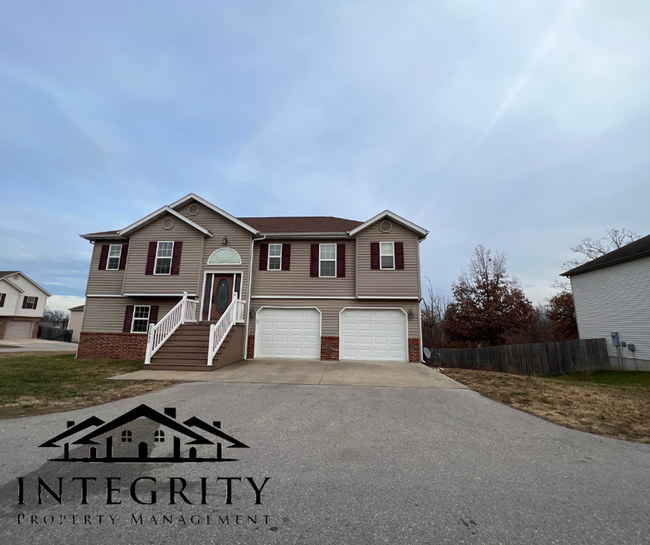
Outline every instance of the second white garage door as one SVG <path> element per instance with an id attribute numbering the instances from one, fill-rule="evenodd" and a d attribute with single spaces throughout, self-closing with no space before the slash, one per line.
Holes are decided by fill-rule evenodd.
<path id="1" fill-rule="evenodd" d="M 4 339 L 9 340 L 17 340 L 28 339 L 31 337 L 32 329 L 32 322 L 26 321 L 9 321 L 6 327 Z"/>
<path id="2" fill-rule="evenodd" d="M 407 346 L 406 315 L 400 310 L 345 309 L 340 315 L 341 323 L 340 360 L 355 360 L 408 361 Z"/>
<path id="3" fill-rule="evenodd" d="M 320 359 L 320 312 L 315 309 L 297 309 L 263 308 L 257 312 L 256 337 L 257 344 L 255 357 L 316 359 Z"/>

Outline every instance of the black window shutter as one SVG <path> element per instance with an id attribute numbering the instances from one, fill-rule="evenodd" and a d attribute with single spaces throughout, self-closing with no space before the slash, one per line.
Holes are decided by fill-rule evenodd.
<path id="1" fill-rule="evenodd" d="M 290 270 L 290 264 L 291 244 L 282 244 L 282 261 L 281 270 L 286 271 Z"/>
<path id="2" fill-rule="evenodd" d="M 159 306 L 152 306 L 150 307 L 149 320 L 148 324 L 156 324 L 158 320 Z"/>
<path id="3" fill-rule="evenodd" d="M 403 242 L 394 242 L 395 258 L 395 268 L 402 270 L 404 269 L 404 253 Z"/>
<path id="4" fill-rule="evenodd" d="M 37 307 L 38 301 L 38 297 L 35 297 L 34 300 L 34 304 L 33 308 L 36 309 Z"/>
<path id="5" fill-rule="evenodd" d="M 310 277 L 319 277 L 319 244 L 312 244 L 311 247 L 310 273 Z"/>
<path id="6" fill-rule="evenodd" d="M 180 269 L 181 258 L 183 242 L 179 240 L 178 242 L 174 242 L 173 249 L 172 261 L 171 270 L 171 275 L 179 275 Z"/>
<path id="7" fill-rule="evenodd" d="M 27 296 L 24 296 L 22 306 L 23 309 L 25 309 L 27 304 Z"/>
<path id="8" fill-rule="evenodd" d="M 98 270 L 105 270 L 106 268 L 109 251 L 109 245 L 102 245 L 101 250 L 98 268 Z"/>
<path id="9" fill-rule="evenodd" d="M 0 294 L 0 307 L 4 307 L 5 297 L 6 299 L 6 294 L 4 293 L 2 294 Z"/>
<path id="10" fill-rule="evenodd" d="M 338 243 L 337 246 L 337 277 L 345 277 L 345 272 L 346 266 L 345 257 L 346 243 Z"/>
<path id="11" fill-rule="evenodd" d="M 131 333 L 131 328 L 134 311 L 134 305 L 127 305 L 125 315 L 123 327 L 123 332 L 127 333 Z"/>
<path id="12" fill-rule="evenodd" d="M 267 270 L 268 260 L 268 244 L 260 244 L 260 253 L 259 270 L 261 271 L 265 271 Z"/>
<path id="13" fill-rule="evenodd" d="M 379 242 L 371 242 L 371 269 L 376 270 L 380 269 Z"/>
<path id="14" fill-rule="evenodd" d="M 150 241 L 149 246 L 146 266 L 145 275 L 153 275 L 157 248 L 157 241 Z"/>
<path id="15" fill-rule="evenodd" d="M 120 261 L 119 270 L 125 270 L 128 251 L 129 246 L 128 247 L 128 244 L 122 246 Z"/>

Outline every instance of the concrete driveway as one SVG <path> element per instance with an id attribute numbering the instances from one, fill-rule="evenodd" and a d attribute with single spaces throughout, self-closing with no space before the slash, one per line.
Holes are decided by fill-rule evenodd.
<path id="1" fill-rule="evenodd" d="M 52 341 L 40 339 L 26 339 L 22 340 L 11 340 L 13 341 L 0 340 L 0 353 L 23 352 L 69 352 L 76 353 L 78 345 L 77 343 L 69 343 L 56 341 Z"/>
<path id="2" fill-rule="evenodd" d="M 289 359 L 273 358 L 244 360 L 211 372 L 182 371 L 142 370 L 112 378 L 119 380 L 171 380 L 199 382 L 247 383 L 358 386 L 411 387 L 462 389 L 466 387 L 421 363 L 335 361 Z"/>
<path id="3" fill-rule="evenodd" d="M 502 405 L 466 389 L 310 386 L 306 385 L 201 383 L 182 383 L 152 394 L 84 410 L 0 422 L 0 543 L 85 545 L 226 543 L 231 544 L 445 544 L 540 544 L 647 543 L 649 534 L 650 446 L 613 440 L 566 429 Z M 161 412 L 164 407 L 176 407 L 179 422 L 195 416 L 208 422 L 221 421 L 221 429 L 251 447 L 233 452 L 238 461 L 226 463 L 143 463 L 112 464 L 47 462 L 62 449 L 37 448 L 43 442 L 66 429 L 67 420 L 78 422 L 94 415 L 107 422 L 142 403 Z M 62 505 L 43 490 L 43 504 L 38 505 L 36 484 L 39 477 L 56 493 L 62 477 Z M 170 477 L 180 489 L 185 479 L 187 503 L 176 493 L 174 505 L 170 503 Z M 154 489 L 158 500 L 153 506 L 135 502 L 130 493 L 134 480 L 146 476 L 135 485 L 140 502 L 149 500 Z M 247 477 L 259 485 L 269 476 L 258 506 Z M 82 501 L 80 477 L 90 477 L 86 505 Z M 24 477 L 24 504 L 18 505 L 18 477 Z M 115 503 L 107 506 L 107 487 L 111 487 Z M 156 425 L 133 430 L 152 435 Z M 202 505 L 201 482 L 206 482 L 206 501 Z M 231 503 L 226 502 L 228 481 L 232 486 Z"/>

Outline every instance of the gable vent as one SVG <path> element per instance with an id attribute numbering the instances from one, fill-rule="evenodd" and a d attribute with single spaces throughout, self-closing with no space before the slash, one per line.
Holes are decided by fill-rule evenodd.
<path id="1" fill-rule="evenodd" d="M 188 207 L 188 214 L 192 216 L 195 216 L 199 214 L 200 208 L 198 204 L 193 204 Z"/>
<path id="2" fill-rule="evenodd" d="M 165 218 L 167 219 L 163 220 L 162 225 L 165 230 L 169 230 L 173 228 L 174 224 L 174 220 L 171 218 Z"/>
<path id="3" fill-rule="evenodd" d="M 379 227 L 382 232 L 387 233 L 391 232 L 392 230 L 392 223 L 386 220 L 381 222 Z"/>

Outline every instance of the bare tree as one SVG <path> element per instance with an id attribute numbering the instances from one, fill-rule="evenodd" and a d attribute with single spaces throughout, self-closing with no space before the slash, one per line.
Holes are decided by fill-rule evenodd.
<path id="1" fill-rule="evenodd" d="M 612 251 L 628 244 L 640 238 L 638 234 L 626 228 L 619 229 L 613 228 L 607 231 L 606 235 L 599 239 L 594 239 L 590 237 L 586 237 L 577 245 L 570 249 L 575 253 L 580 254 L 584 257 L 566 261 L 562 266 L 563 271 L 569 270 L 587 262 L 602 256 Z"/>
<path id="2" fill-rule="evenodd" d="M 445 345 L 445 338 L 443 328 L 445 318 L 447 310 L 451 302 L 451 298 L 444 295 L 434 293 L 430 279 L 425 276 L 429 284 L 427 292 L 427 298 L 423 299 L 422 319 L 423 339 L 424 346 L 430 348 L 443 348 Z"/>
<path id="3" fill-rule="evenodd" d="M 58 323 L 62 323 L 66 326 L 69 317 L 69 313 L 65 311 L 52 310 L 48 306 L 44 312 L 43 316 L 42 321 L 47 322 Z"/>

